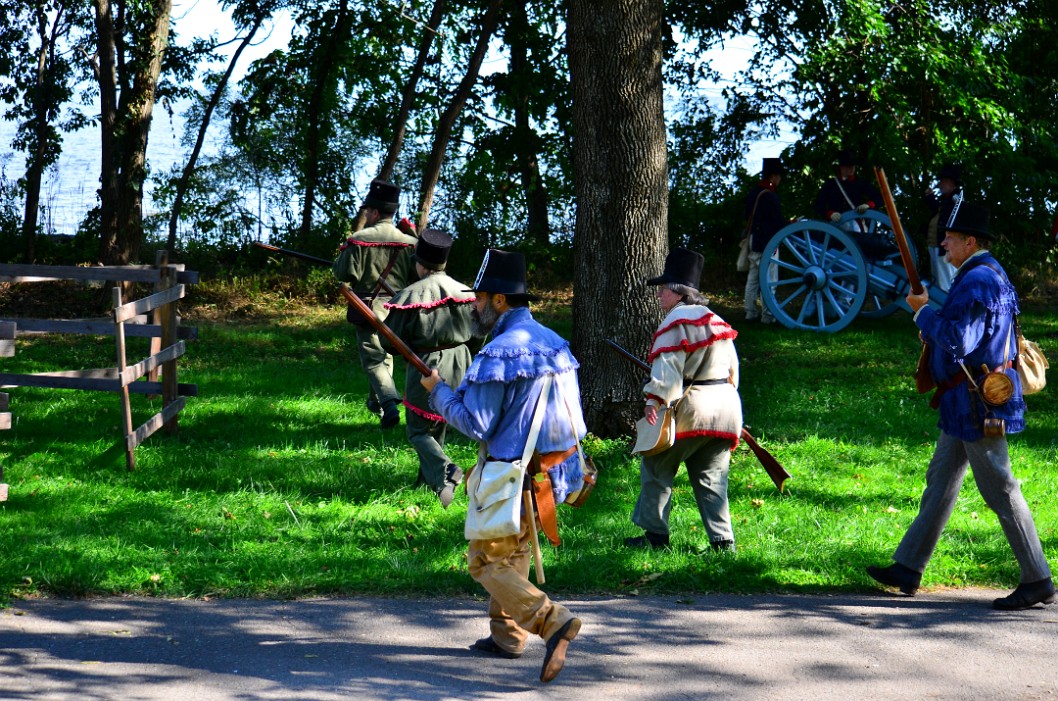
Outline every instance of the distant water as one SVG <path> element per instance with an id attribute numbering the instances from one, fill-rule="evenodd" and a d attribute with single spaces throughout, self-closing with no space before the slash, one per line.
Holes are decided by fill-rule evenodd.
<path id="1" fill-rule="evenodd" d="M 100 171 L 100 133 L 98 127 L 89 127 L 78 131 L 64 134 L 62 154 L 57 164 L 46 172 L 41 189 L 41 202 L 46 211 L 42 224 L 48 233 L 73 234 L 87 213 L 98 204 L 98 194 Z M 171 116 L 158 105 L 155 110 L 148 145 L 147 159 L 151 173 L 164 173 L 175 164 L 183 165 L 186 158 L 181 142 L 183 121 L 178 112 Z M 26 153 L 12 149 L 11 143 L 17 126 L 10 122 L 0 121 L 0 163 L 8 180 L 15 180 L 25 175 Z M 151 184 L 149 180 L 145 188 L 145 214 L 156 210 L 151 194 Z"/>

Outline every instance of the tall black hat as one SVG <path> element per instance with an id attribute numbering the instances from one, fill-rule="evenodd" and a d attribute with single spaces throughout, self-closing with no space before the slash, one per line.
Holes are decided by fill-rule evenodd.
<path id="1" fill-rule="evenodd" d="M 772 175 L 782 175 L 786 172 L 780 158 L 763 158 L 762 173 L 762 178 L 766 178 Z"/>
<path id="2" fill-rule="evenodd" d="M 946 226 L 946 230 L 973 236 L 980 239 L 993 240 L 993 236 L 989 230 L 989 210 L 985 207 L 968 202 L 964 198 L 956 202 L 951 216 Z"/>
<path id="3" fill-rule="evenodd" d="M 686 286 L 699 291 L 701 274 L 704 264 L 704 256 L 694 251 L 684 248 L 676 248 L 671 251 L 666 258 L 663 275 L 647 280 L 646 285 L 656 285 L 674 283 Z"/>
<path id="4" fill-rule="evenodd" d="M 429 269 L 444 270 L 454 239 L 446 232 L 436 229 L 428 228 L 423 231 L 418 240 L 413 257 L 414 261 Z"/>
<path id="5" fill-rule="evenodd" d="M 945 179 L 950 179 L 961 186 L 961 171 L 962 167 L 960 164 L 952 163 L 943 165 L 938 175 L 938 180 Z"/>
<path id="6" fill-rule="evenodd" d="M 531 301 L 538 299 L 536 295 L 528 294 L 526 282 L 526 264 L 524 256 L 517 252 L 509 252 L 496 249 L 488 249 L 471 290 L 475 292 L 500 293 L 510 296 L 518 297 Z"/>
<path id="7" fill-rule="evenodd" d="M 376 179 L 371 182 L 369 192 L 364 201 L 362 206 L 376 209 L 384 213 L 395 213 L 398 207 L 401 188 L 386 181 L 380 179 Z"/>
<path id="8" fill-rule="evenodd" d="M 859 160 L 855 152 L 850 149 L 845 149 L 840 151 L 838 157 L 838 166 L 859 166 Z"/>

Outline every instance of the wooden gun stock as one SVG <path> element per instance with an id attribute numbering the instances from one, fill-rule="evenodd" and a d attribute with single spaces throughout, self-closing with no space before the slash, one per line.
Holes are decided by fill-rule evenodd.
<path id="1" fill-rule="evenodd" d="M 759 444 L 744 426 L 741 432 L 741 439 L 745 441 L 780 492 L 782 492 L 784 483 L 790 476 L 773 455 Z M 604 339 L 611 349 L 646 372 L 650 373 L 650 366 L 629 352 L 611 339 Z"/>
<path id="2" fill-rule="evenodd" d="M 886 208 L 900 253 L 903 266 L 912 292 L 917 295 L 923 292 L 924 288 L 918 276 L 910 251 L 909 245 L 902 227 L 892 194 L 883 169 L 876 166 L 874 170 Z"/>
<path id="3" fill-rule="evenodd" d="M 346 298 L 348 302 L 356 307 L 372 327 L 390 343 L 410 365 L 420 372 L 425 377 L 431 375 L 432 371 L 411 349 L 406 343 L 402 340 L 374 314 L 369 305 L 364 302 L 361 298 L 352 292 L 346 284 L 342 283 L 339 288 L 342 295 Z"/>

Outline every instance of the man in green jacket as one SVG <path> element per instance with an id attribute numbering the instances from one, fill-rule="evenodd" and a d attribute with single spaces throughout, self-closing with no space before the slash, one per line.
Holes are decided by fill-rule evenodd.
<path id="1" fill-rule="evenodd" d="M 385 302 L 390 298 L 381 283 L 385 280 L 394 291 L 398 291 L 414 278 L 412 256 L 417 239 L 400 231 L 392 222 L 399 203 L 400 188 L 385 181 L 375 179 L 361 208 L 365 210 L 367 227 L 350 235 L 342 245 L 332 268 L 335 276 L 339 281 L 348 283 L 355 293 L 367 302 L 380 320 L 386 320 Z M 367 407 L 376 413 L 381 412 L 381 428 L 390 428 L 400 424 L 399 398 L 392 375 L 393 358 L 382 349 L 378 333 L 351 308 L 348 318 L 355 325 L 361 364 L 368 377 L 371 389 Z"/>
<path id="2" fill-rule="evenodd" d="M 445 270 L 453 238 L 441 230 L 427 229 L 421 233 L 414 256 L 415 266 L 420 279 L 401 290 L 385 307 L 387 311 L 387 326 L 431 368 L 457 387 L 471 362 L 472 354 L 467 342 L 472 342 L 472 313 L 475 296 L 466 285 L 448 276 Z M 419 456 L 419 479 L 436 493 L 443 508 L 447 508 L 453 500 L 455 488 L 462 482 L 463 472 L 444 452 L 447 424 L 443 417 L 429 409 L 429 394 L 421 384 L 418 374 L 409 369 L 406 379 L 404 400 L 407 437 Z M 396 352 L 383 337 L 383 348 L 392 354 Z"/>

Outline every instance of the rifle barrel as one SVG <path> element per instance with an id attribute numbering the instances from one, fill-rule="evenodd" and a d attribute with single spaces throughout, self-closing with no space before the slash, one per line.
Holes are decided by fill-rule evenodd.
<path id="1" fill-rule="evenodd" d="M 331 266 L 332 261 L 321 258 L 289 249 L 278 247 L 260 242 L 254 241 L 253 245 L 266 250 L 315 263 L 320 265 Z"/>

